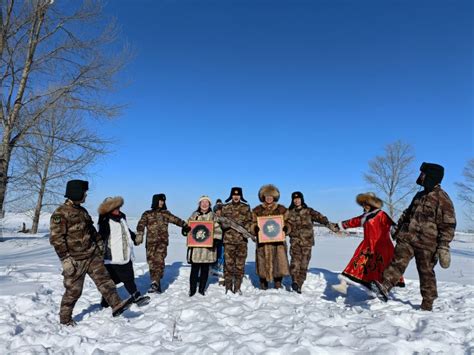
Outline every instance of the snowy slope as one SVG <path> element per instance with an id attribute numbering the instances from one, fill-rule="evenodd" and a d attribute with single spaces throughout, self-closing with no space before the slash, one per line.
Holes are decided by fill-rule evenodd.
<path id="1" fill-rule="evenodd" d="M 153 295 L 151 304 L 142 308 L 133 307 L 120 318 L 112 318 L 110 310 L 99 308 L 100 295 L 88 277 L 82 296 L 75 308 L 75 320 L 80 324 L 74 329 L 62 327 L 58 324 L 59 305 L 63 290 L 59 262 L 45 235 L 28 236 L 12 233 L 5 235 L 7 240 L 0 244 L 0 353 L 64 353 L 99 354 L 103 353 L 138 354 L 165 353 L 210 354 L 216 353 L 323 354 L 382 353 L 386 354 L 433 353 L 469 354 L 474 351 L 473 335 L 474 295 L 474 236 L 460 234 L 452 244 L 453 256 L 452 266 L 449 270 L 436 269 L 439 281 L 439 296 L 433 313 L 422 312 L 417 309 L 421 301 L 418 278 L 413 265 L 407 272 L 407 288 L 394 290 L 392 300 L 385 304 L 367 295 L 363 290 L 351 286 L 345 299 L 331 290 L 330 285 L 337 282 L 337 272 L 343 269 L 361 239 L 357 237 L 339 238 L 328 232 L 318 230 L 309 276 L 301 295 L 285 290 L 260 291 L 256 287 L 254 248 L 250 245 L 242 296 L 224 294 L 223 289 L 212 279 L 206 296 L 197 295 L 191 299 L 187 295 L 190 269 L 185 261 L 185 239 L 180 236 L 177 229 L 172 229 L 163 295 Z M 136 259 L 135 269 L 138 287 L 144 292 L 150 285 L 143 245 L 135 249 Z M 127 294 L 121 285 L 119 291 L 123 298 Z"/>

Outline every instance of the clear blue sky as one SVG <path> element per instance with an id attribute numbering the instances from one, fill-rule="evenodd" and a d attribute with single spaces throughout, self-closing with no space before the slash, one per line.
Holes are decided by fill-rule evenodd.
<path id="1" fill-rule="evenodd" d="M 124 114 L 114 122 L 101 124 L 100 130 L 117 140 L 114 152 L 94 167 L 94 175 L 87 205 L 93 210 L 106 195 L 123 195 L 126 201 L 124 211 L 131 216 L 138 216 L 149 207 L 153 193 L 166 192 L 170 210 L 184 218 L 190 215 L 200 195 L 207 194 L 213 199 L 227 197 L 231 186 L 241 186 L 252 207 L 257 203 L 257 191 L 262 184 L 275 183 L 282 192 L 281 203 L 288 205 L 292 190 L 305 192 L 307 203 L 334 220 L 352 217 L 360 211 L 354 200 L 355 195 L 368 189 L 362 177 L 370 159 L 382 153 L 385 145 L 398 139 L 414 145 L 417 167 L 422 161 L 438 162 L 446 167 L 444 187 L 455 201 L 460 217 L 461 206 L 455 199 L 454 181 L 460 180 L 463 166 L 473 155 L 473 9 L 471 1 L 390 1 L 317 0 L 305 1 L 219 0 L 211 1 L 113 0 L 106 7 L 107 15 L 115 16 L 122 29 L 122 36 L 135 48 L 136 56 L 121 77 L 131 83 L 115 95 L 115 100 L 129 104 Z"/>

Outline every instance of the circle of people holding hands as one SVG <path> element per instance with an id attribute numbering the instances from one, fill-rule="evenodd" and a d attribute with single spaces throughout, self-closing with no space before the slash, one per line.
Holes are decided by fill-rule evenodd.
<path id="1" fill-rule="evenodd" d="M 291 275 L 291 290 L 301 294 L 307 274 L 314 240 L 314 224 L 326 227 L 339 235 L 346 229 L 363 227 L 364 235 L 353 256 L 339 277 L 340 283 L 331 287 L 345 296 L 349 285 L 362 286 L 382 300 L 386 302 L 393 287 L 405 287 L 403 275 L 411 259 L 415 258 L 420 280 L 420 291 L 423 299 L 420 309 L 432 311 L 433 301 L 438 297 L 434 268 L 438 261 L 443 268 L 449 267 L 450 261 L 449 243 L 453 240 L 456 223 L 454 208 L 450 198 L 440 185 L 444 175 L 444 168 L 438 164 L 423 163 L 420 168 L 420 174 L 416 182 L 425 188 L 415 195 L 411 203 L 396 223 L 382 209 L 384 202 L 373 193 L 357 194 L 356 201 L 363 209 L 362 215 L 337 223 L 330 222 L 327 217 L 307 205 L 302 192 L 292 192 L 291 205 L 287 208 L 279 204 L 280 192 L 275 185 L 263 185 L 257 194 L 261 204 L 252 209 L 244 198 L 242 188 L 233 187 L 225 204 L 218 200 L 214 207 L 209 196 L 202 196 L 198 201 L 197 208 L 186 222 L 167 210 L 165 193 L 153 195 L 151 209 L 143 213 L 134 232 L 128 226 L 125 214 L 121 211 L 124 201 L 122 197 L 107 197 L 99 207 L 98 231 L 87 210 L 82 205 L 87 197 L 88 181 L 72 180 L 67 183 L 64 203 L 52 213 L 50 225 L 50 241 L 62 263 L 65 292 L 60 304 L 60 324 L 75 326 L 72 315 L 74 307 L 82 292 L 85 276 L 89 275 L 102 295 L 101 307 L 111 307 L 113 317 L 118 316 L 132 305 L 143 306 L 150 302 L 150 296 L 141 294 L 135 283 L 133 265 L 133 248 L 145 242 L 146 254 L 151 283 L 148 293 L 161 293 L 169 240 L 168 225 L 173 224 L 179 226 L 184 237 L 191 233 L 191 222 L 201 221 L 213 224 L 213 243 L 208 247 L 197 247 L 188 244 L 187 261 L 191 266 L 189 282 L 189 296 L 193 297 L 197 292 L 204 297 L 211 268 L 222 276 L 219 281 L 227 293 L 243 294 L 241 289 L 248 248 L 248 238 L 256 242 L 256 269 L 260 289 L 265 290 L 271 287 L 281 289 L 284 276 Z M 283 236 L 289 236 L 289 262 L 286 239 L 270 242 L 263 242 L 259 219 L 266 217 L 280 217 Z M 121 282 L 131 296 L 124 301 L 119 296 L 115 286 Z M 278 224 L 269 226 L 278 229 Z M 223 275 L 218 272 L 223 267 Z"/>

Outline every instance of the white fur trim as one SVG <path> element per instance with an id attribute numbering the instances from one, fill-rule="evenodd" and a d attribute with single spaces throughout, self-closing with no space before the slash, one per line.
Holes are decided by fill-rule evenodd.
<path id="1" fill-rule="evenodd" d="M 345 229 L 342 224 L 342 221 L 341 221 L 337 223 L 340 230 L 345 230 Z"/>

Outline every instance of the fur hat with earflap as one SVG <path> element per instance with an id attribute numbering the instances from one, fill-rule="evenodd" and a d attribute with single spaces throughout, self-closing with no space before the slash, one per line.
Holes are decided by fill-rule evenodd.
<path id="1" fill-rule="evenodd" d="M 419 176 L 416 182 L 419 185 L 423 186 L 427 190 L 433 190 L 435 186 L 441 183 L 443 179 L 444 175 L 444 167 L 438 164 L 423 162 L 420 168 L 421 173 L 425 175 L 423 179 L 421 177 L 422 175 Z"/>
<path id="2" fill-rule="evenodd" d="M 268 184 L 261 187 L 258 194 L 260 202 L 265 202 L 265 197 L 269 195 L 273 197 L 275 203 L 278 202 L 278 201 L 280 197 L 280 193 L 279 189 L 275 186 L 271 184 Z"/>
<path id="3" fill-rule="evenodd" d="M 166 201 L 166 196 L 164 193 L 161 193 L 153 195 L 152 199 L 152 203 L 151 208 L 154 210 L 159 208 L 159 201 L 163 201 L 164 202 L 162 208 L 161 206 L 161 210 L 167 210 Z"/>
<path id="4" fill-rule="evenodd" d="M 300 198 L 301 200 L 301 205 L 303 208 L 307 208 L 307 206 L 305 202 L 303 193 L 299 191 L 296 191 L 292 193 L 291 198 L 291 203 L 289 207 L 290 210 L 295 209 L 296 207 L 295 203 L 294 205 L 294 201 L 296 198 Z"/>
<path id="5" fill-rule="evenodd" d="M 63 196 L 73 201 L 80 201 L 84 199 L 84 196 L 86 192 L 89 188 L 88 181 L 80 180 L 71 180 L 67 182 L 65 195 Z"/>
<path id="6" fill-rule="evenodd" d="M 109 213 L 118 208 L 122 207 L 124 203 L 124 199 L 120 196 L 115 196 L 117 197 L 108 197 L 104 199 L 104 200 L 99 207 L 98 210 L 99 215 L 105 215 Z"/>
<path id="7" fill-rule="evenodd" d="M 368 205 L 372 207 L 373 208 L 378 209 L 382 208 L 384 202 L 373 193 L 371 192 L 365 192 L 367 193 L 362 193 L 357 195 L 356 200 L 357 204 L 358 204 L 363 207 L 364 205 Z"/>

